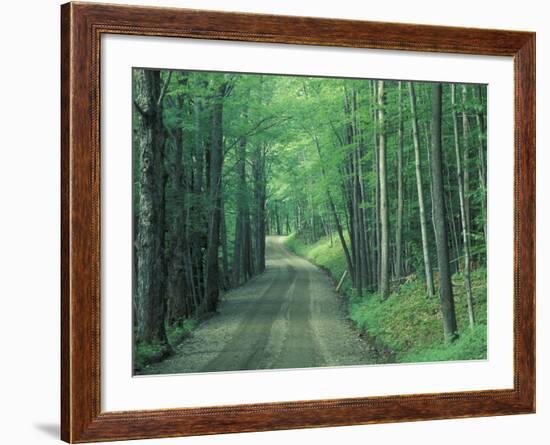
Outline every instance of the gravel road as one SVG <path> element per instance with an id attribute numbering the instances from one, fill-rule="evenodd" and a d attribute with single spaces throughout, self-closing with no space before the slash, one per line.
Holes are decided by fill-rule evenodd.
<path id="1" fill-rule="evenodd" d="M 218 313 L 203 323 L 185 340 L 176 349 L 176 353 L 167 359 L 144 369 L 140 374 L 163 374 L 264 369 L 299 368 L 367 364 L 374 363 L 376 354 L 366 341 L 361 339 L 346 319 L 332 282 L 324 272 L 304 259 L 291 253 L 284 245 L 284 237 L 268 237 L 266 243 L 266 271 L 244 285 L 225 294 L 220 304 Z"/>

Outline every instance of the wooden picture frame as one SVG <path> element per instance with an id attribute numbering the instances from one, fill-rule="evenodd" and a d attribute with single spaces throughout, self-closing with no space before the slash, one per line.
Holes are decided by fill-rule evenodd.
<path id="1" fill-rule="evenodd" d="M 535 412 L 535 33 L 297 17 L 84 3 L 67 3 L 61 7 L 61 149 L 61 202 L 61 293 L 61 438 L 70 443 L 315 427 L 528 413 Z M 514 59 L 515 83 L 514 266 L 514 389 L 289 402 L 125 412 L 102 412 L 100 401 L 100 230 L 100 39 L 103 34 L 118 34 L 259 42 L 485 55 L 510 56 Z"/>

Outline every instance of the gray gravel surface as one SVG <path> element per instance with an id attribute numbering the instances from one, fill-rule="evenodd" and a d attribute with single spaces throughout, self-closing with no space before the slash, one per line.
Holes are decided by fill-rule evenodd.
<path id="1" fill-rule="evenodd" d="M 143 370 L 140 374 L 161 374 L 268 369 L 297 368 L 371 364 L 377 361 L 375 351 L 366 340 L 362 339 L 346 318 L 339 298 L 334 289 L 334 285 L 326 273 L 306 260 L 290 252 L 284 245 L 284 237 L 268 237 L 266 244 L 266 271 L 244 285 L 225 294 L 220 304 L 218 313 L 201 324 L 193 333 L 176 348 L 176 353 L 162 362 L 151 365 Z"/>

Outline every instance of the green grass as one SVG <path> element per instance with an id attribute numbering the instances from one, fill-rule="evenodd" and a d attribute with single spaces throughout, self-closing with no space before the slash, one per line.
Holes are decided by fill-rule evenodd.
<path id="1" fill-rule="evenodd" d="M 159 343 L 148 344 L 150 343 L 140 343 L 135 346 L 134 351 L 134 371 L 138 372 L 148 365 L 154 363 L 161 361 L 172 353 L 173 348 L 187 338 L 198 325 L 198 321 L 194 319 L 183 319 L 180 321 L 172 324 L 166 327 L 166 332 L 170 346 Z"/>
<path id="2" fill-rule="evenodd" d="M 360 330 L 366 331 L 379 347 L 391 351 L 394 360 L 401 363 L 416 362 L 479 359 L 485 359 L 487 342 L 486 269 L 480 268 L 472 272 L 472 285 L 475 305 L 476 325 L 473 330 L 469 327 L 463 277 L 459 274 L 453 275 L 453 286 L 459 335 L 459 339 L 451 344 L 445 344 L 443 336 L 442 319 L 438 298 L 427 299 L 424 282 L 414 276 L 407 277 L 404 283 L 393 291 L 387 299 L 382 302 L 378 294 L 366 294 L 360 297 L 352 290 L 351 280 L 347 277 L 340 292 L 347 297 L 348 316 Z M 346 266 L 344 255 L 339 241 L 336 237 L 331 248 L 329 239 L 322 239 L 311 245 L 306 245 L 294 236 L 290 236 L 286 243 L 290 249 L 326 270 L 336 281 L 340 279 Z"/>
<path id="3" fill-rule="evenodd" d="M 134 348 L 134 353 L 133 362 L 134 372 L 138 372 L 150 364 L 160 361 L 169 355 L 171 351 L 167 345 L 159 343 L 137 343 Z"/>
<path id="4" fill-rule="evenodd" d="M 196 319 L 191 318 L 189 319 L 184 319 L 167 327 L 167 335 L 169 343 L 174 347 L 180 343 L 191 334 L 193 330 L 197 327 L 198 323 Z"/>

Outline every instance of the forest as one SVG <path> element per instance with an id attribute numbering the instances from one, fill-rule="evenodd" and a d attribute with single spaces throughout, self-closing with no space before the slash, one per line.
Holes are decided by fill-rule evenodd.
<path id="1" fill-rule="evenodd" d="M 486 358 L 486 304 L 487 170 L 486 155 L 487 85 L 388 80 L 354 79 L 147 69 L 133 68 L 133 287 L 134 371 L 172 355 L 177 344 L 203 320 L 216 315 L 224 295 L 266 271 L 266 237 L 284 235 L 287 248 L 321 267 L 331 276 L 344 299 L 348 317 L 376 343 L 393 355 L 393 361 L 410 361 L 392 349 L 413 348 L 424 322 L 431 342 L 442 352 L 467 337 L 476 344 L 476 351 L 457 358 Z M 422 354 L 417 343 L 415 360 L 423 361 Z M 394 318 L 385 325 L 379 324 L 390 315 Z"/>

